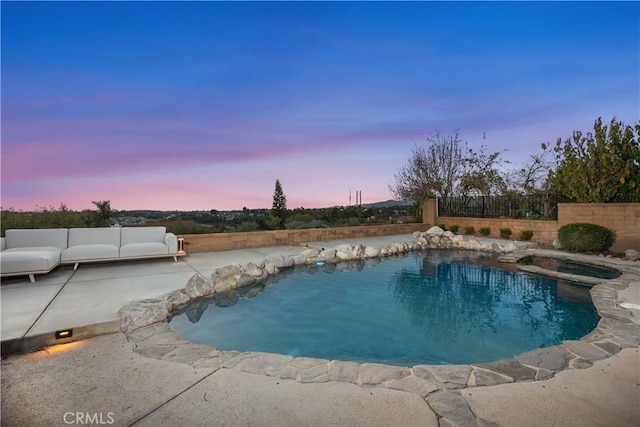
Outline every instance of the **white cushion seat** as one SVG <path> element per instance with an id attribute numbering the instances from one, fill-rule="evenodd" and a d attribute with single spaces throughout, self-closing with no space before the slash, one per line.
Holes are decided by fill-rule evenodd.
<path id="1" fill-rule="evenodd" d="M 72 262 L 92 260 L 109 259 L 119 258 L 119 249 L 117 246 L 109 244 L 84 244 L 82 245 L 74 246 L 67 249 L 62 252 L 61 261 L 64 262 Z"/>
<path id="2" fill-rule="evenodd" d="M 2 269 L 2 273 L 6 275 L 16 273 L 28 273 L 47 272 L 51 270 L 60 263 L 60 248 L 51 248 L 47 249 L 41 247 L 36 250 L 22 249 L 4 250 L 0 255 Z"/>
<path id="3" fill-rule="evenodd" d="M 163 243 L 155 242 L 147 242 L 143 243 L 132 243 L 125 245 L 120 248 L 120 258 L 131 257 L 151 256 L 156 255 L 168 255 L 169 253 L 168 246 Z"/>
<path id="4" fill-rule="evenodd" d="M 6 237 L 2 239 L 2 250 L 0 254 L 0 271 L 3 276 L 8 276 L 25 274 L 29 276 L 31 282 L 35 282 L 34 274 L 47 273 L 59 265 L 61 253 L 67 246 L 67 229 L 10 229 L 5 232 Z"/>
<path id="5" fill-rule="evenodd" d="M 171 244 L 175 240 L 175 248 L 172 248 L 167 244 L 169 239 L 165 227 L 123 227 L 121 233 L 120 258 L 134 257 L 155 256 L 166 255 L 177 252 L 177 239 L 172 239 Z"/>
<path id="6" fill-rule="evenodd" d="M 69 246 L 62 253 L 61 261 L 66 263 L 73 262 L 97 260 L 118 258 L 119 254 L 120 238 L 120 230 L 117 228 L 71 228 L 69 231 Z"/>

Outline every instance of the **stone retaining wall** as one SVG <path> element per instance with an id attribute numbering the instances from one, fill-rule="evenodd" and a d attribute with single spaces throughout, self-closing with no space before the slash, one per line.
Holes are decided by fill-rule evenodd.
<path id="1" fill-rule="evenodd" d="M 422 224 L 414 223 L 408 224 L 398 224 L 367 226 L 328 228 L 263 231 L 228 233 L 193 234 L 177 236 L 185 239 L 186 252 L 190 253 L 211 252 L 262 247 L 285 246 L 298 246 L 304 243 L 335 240 L 406 234 L 410 234 L 419 229 L 423 228 Z"/>

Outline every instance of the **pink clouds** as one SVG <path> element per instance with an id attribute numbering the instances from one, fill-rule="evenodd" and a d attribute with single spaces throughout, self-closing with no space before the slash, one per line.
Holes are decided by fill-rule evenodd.
<path id="1" fill-rule="evenodd" d="M 215 123 L 207 124 L 187 120 L 144 117 L 113 117 L 104 118 L 53 118 L 39 119 L 37 129 L 26 127 L 26 120 L 17 119 L 3 131 L 3 157 L 29 160 L 21 162 L 9 162 L 4 165 L 2 175 L 4 182 L 58 178 L 101 176 L 119 172 L 153 171 L 176 165 L 191 166 L 270 159 L 292 155 L 312 156 L 316 153 L 331 150 L 338 151 L 353 145 L 379 146 L 406 137 L 408 132 L 379 129 L 352 131 L 310 128 L 259 121 L 249 118 L 219 125 Z"/>
<path id="2" fill-rule="evenodd" d="M 343 151 L 343 155 L 332 150 L 324 150 L 315 154 L 300 153 L 240 162 L 198 163 L 164 163 L 164 169 L 129 171 L 124 170 L 80 179 L 72 177 L 63 179 L 33 179 L 29 185 L 23 181 L 15 181 L 7 192 L 3 181 L 3 207 L 29 210 L 35 206 L 30 200 L 37 200 L 40 206 L 56 206 L 63 202 L 72 209 L 92 208 L 91 200 L 110 200 L 114 209 L 208 210 L 213 209 L 267 208 L 271 206 L 275 180 L 280 178 L 290 207 L 319 207 L 348 204 L 348 188 L 362 190 L 367 202 L 390 198 L 386 187 L 388 179 L 383 173 L 380 180 L 369 178 L 367 168 L 376 167 L 374 154 L 366 160 L 353 160 L 353 153 Z M 22 188 L 30 188 L 29 193 L 23 193 Z"/>

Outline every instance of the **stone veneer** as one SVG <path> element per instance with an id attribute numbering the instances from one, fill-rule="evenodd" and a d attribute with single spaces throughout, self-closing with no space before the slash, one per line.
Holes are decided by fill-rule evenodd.
<path id="1" fill-rule="evenodd" d="M 215 270 L 210 281 L 195 273 L 184 289 L 168 293 L 156 298 L 131 302 L 120 309 L 121 330 L 132 344 L 136 352 L 143 356 L 190 365 L 196 368 L 233 369 L 248 373 L 278 377 L 303 383 L 317 383 L 334 381 L 399 390 L 419 395 L 439 417 L 441 424 L 475 425 L 474 415 L 458 391 L 466 387 L 485 386 L 525 381 L 546 380 L 563 369 L 584 369 L 627 348 L 637 348 L 640 344 L 640 307 L 628 298 L 629 286 L 637 293 L 640 288 L 640 263 L 616 259 L 539 250 L 516 251 L 514 245 L 483 244 L 473 239 L 460 239 L 434 227 L 425 233 L 415 232 L 416 243 L 396 243 L 384 248 L 365 247 L 361 245 L 343 245 L 326 249 L 309 248 L 296 256 L 269 256 L 260 264 L 231 265 Z M 561 345 L 533 350 L 507 359 L 486 363 L 463 365 L 418 365 L 411 368 L 370 363 L 359 363 L 255 352 L 221 351 L 209 346 L 188 342 L 169 327 L 168 320 L 172 311 L 200 298 L 226 293 L 239 288 L 262 282 L 282 269 L 298 265 L 320 262 L 337 263 L 399 254 L 427 247 L 461 247 L 505 253 L 502 262 L 515 262 L 523 257 L 533 255 L 559 258 L 614 268 L 622 273 L 619 278 L 607 280 L 598 279 L 591 291 L 592 300 L 601 318 L 595 330 L 579 340 L 564 341 Z M 593 283 L 593 278 L 572 276 L 560 278 Z M 546 271 L 550 276 L 558 273 Z"/>

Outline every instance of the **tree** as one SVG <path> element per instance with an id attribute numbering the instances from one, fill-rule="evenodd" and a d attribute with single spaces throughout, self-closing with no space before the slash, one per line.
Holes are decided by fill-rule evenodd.
<path id="1" fill-rule="evenodd" d="M 508 179 L 511 189 L 518 193 L 523 193 L 528 195 L 533 194 L 546 193 L 549 189 L 549 182 L 548 180 L 549 174 L 553 169 L 553 162 L 548 158 L 550 154 L 547 144 L 541 144 L 542 152 L 530 155 L 527 162 L 520 168 L 512 171 Z"/>
<path id="2" fill-rule="evenodd" d="M 475 195 L 488 196 L 498 193 L 503 193 L 506 189 L 506 183 L 501 173 L 498 168 L 502 163 L 500 156 L 500 152 L 496 152 L 489 154 L 486 153 L 486 145 L 482 145 L 479 152 L 476 152 L 471 149 L 467 149 L 467 155 L 463 162 L 465 170 L 461 178 L 460 188 L 463 195 Z"/>
<path id="3" fill-rule="evenodd" d="M 95 217 L 95 226 L 99 227 L 104 226 L 111 226 L 111 219 L 112 213 L 109 200 L 105 201 L 91 201 L 96 206 L 97 210 Z"/>
<path id="4" fill-rule="evenodd" d="M 585 135 L 575 130 L 572 137 L 564 141 L 559 137 L 554 148 L 556 156 L 557 167 L 550 175 L 549 179 L 554 189 L 558 194 L 581 203 L 640 202 L 640 122 L 633 127 L 625 125 L 614 117 L 608 127 L 602 124 L 601 117 L 594 122 L 594 133 L 589 132 Z"/>
<path id="5" fill-rule="evenodd" d="M 281 185 L 277 178 L 275 184 L 275 189 L 273 198 L 273 202 L 271 214 L 275 221 L 274 225 L 278 229 L 283 229 L 287 211 L 286 201 L 286 197 L 283 192 Z"/>
<path id="6" fill-rule="evenodd" d="M 458 136 L 458 132 L 454 131 L 451 135 L 443 135 L 436 131 L 434 136 L 426 138 L 427 146 L 415 146 L 409 159 L 394 176 L 395 183 L 389 185 L 389 189 L 394 195 L 396 199 L 409 199 L 421 205 L 424 200 L 429 197 L 439 197 L 443 198 L 452 197 L 458 188 L 463 171 L 463 148 Z"/>
<path id="7" fill-rule="evenodd" d="M 426 140 L 429 144 L 426 148 L 422 146 L 415 147 L 410 158 L 395 176 L 395 183 L 388 187 L 396 198 L 412 199 L 419 207 L 427 197 L 441 197 L 441 206 L 446 209 L 449 197 L 460 196 L 481 195 L 485 196 L 502 192 L 506 189 L 506 184 L 498 168 L 502 163 L 499 151 L 488 155 L 484 144 L 478 153 L 467 147 L 466 143 L 460 143 L 458 132 L 454 131 L 450 136 L 444 136 L 438 133 Z"/>

